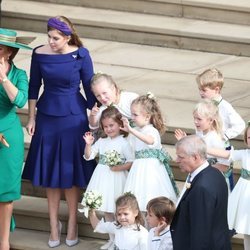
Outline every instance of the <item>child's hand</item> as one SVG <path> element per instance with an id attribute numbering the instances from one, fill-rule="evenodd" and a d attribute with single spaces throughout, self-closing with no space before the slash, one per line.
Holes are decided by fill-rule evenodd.
<path id="1" fill-rule="evenodd" d="M 94 142 L 94 137 L 92 133 L 93 132 L 86 132 L 84 136 L 83 135 L 83 139 L 84 139 L 86 144 L 88 145 L 92 145 Z"/>
<path id="2" fill-rule="evenodd" d="M 98 108 L 97 103 L 95 103 L 95 104 L 91 110 L 90 115 L 92 116 L 96 116 L 99 111 L 99 106 Z"/>
<path id="3" fill-rule="evenodd" d="M 167 227 L 167 223 L 165 221 L 161 220 L 158 224 L 156 228 L 155 229 L 155 236 L 159 236 L 162 231 Z"/>
<path id="4" fill-rule="evenodd" d="M 122 171 L 121 170 L 120 168 L 119 165 L 116 165 L 111 167 L 110 166 L 110 170 L 114 172 Z"/>
<path id="5" fill-rule="evenodd" d="M 129 132 L 131 128 L 131 127 L 127 118 L 123 117 L 121 118 L 123 119 L 121 119 L 123 123 L 123 127 L 120 127 L 120 129 L 126 132 Z"/>
<path id="6" fill-rule="evenodd" d="M 184 137 L 187 136 L 186 132 L 185 132 L 180 129 L 176 129 L 175 132 L 175 136 L 178 141 Z"/>

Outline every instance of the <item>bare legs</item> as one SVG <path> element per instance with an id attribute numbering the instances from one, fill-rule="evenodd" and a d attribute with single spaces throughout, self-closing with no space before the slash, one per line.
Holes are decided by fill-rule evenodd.
<path id="1" fill-rule="evenodd" d="M 58 229 L 58 220 L 59 208 L 61 193 L 61 189 L 57 188 L 47 188 L 46 190 L 48 202 L 48 208 L 50 220 L 50 227 L 51 229 L 50 240 L 54 241 L 59 240 L 58 238 L 59 234 Z"/>
<path id="2" fill-rule="evenodd" d="M 67 202 L 69 213 L 68 227 L 67 234 L 67 239 L 70 240 L 74 240 L 78 237 L 77 232 L 77 216 L 78 200 L 80 192 L 80 189 L 76 187 L 72 187 L 71 189 L 65 189 L 65 197 Z"/>
<path id="3" fill-rule="evenodd" d="M 79 191 L 80 189 L 76 187 L 72 187 L 72 188 L 64 190 L 65 194 L 66 201 L 67 201 L 69 217 L 68 224 L 67 239 L 69 240 L 73 240 L 77 238 L 77 211 L 78 205 Z M 59 234 L 58 230 L 59 204 L 60 206 L 61 190 L 63 189 L 55 188 L 48 188 L 46 189 L 48 201 L 48 208 L 49 212 L 50 222 L 51 231 L 50 240 L 58 240 L 58 236 Z"/>
<path id="4" fill-rule="evenodd" d="M 0 202 L 0 250 L 9 250 L 10 246 L 9 243 L 10 227 L 11 219 L 13 208 L 13 202 Z"/>

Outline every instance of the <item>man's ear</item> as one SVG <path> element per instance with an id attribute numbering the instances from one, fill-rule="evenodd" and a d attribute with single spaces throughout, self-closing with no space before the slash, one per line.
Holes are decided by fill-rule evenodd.
<path id="1" fill-rule="evenodd" d="M 219 93 L 221 92 L 221 88 L 218 86 L 216 86 L 215 89 L 216 92 Z"/>
<path id="2" fill-rule="evenodd" d="M 194 159 L 196 161 L 201 159 L 199 154 L 193 154 L 192 156 Z"/>

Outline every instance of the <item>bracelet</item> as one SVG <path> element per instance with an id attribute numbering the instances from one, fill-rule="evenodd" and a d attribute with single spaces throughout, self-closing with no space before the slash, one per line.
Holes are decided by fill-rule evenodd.
<path id="1" fill-rule="evenodd" d="M 2 79 L 2 83 L 6 83 L 4 82 L 8 81 L 8 78 L 6 77 Z"/>

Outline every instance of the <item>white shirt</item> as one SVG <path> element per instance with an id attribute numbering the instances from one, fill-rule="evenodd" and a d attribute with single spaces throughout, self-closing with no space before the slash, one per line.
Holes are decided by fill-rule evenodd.
<path id="1" fill-rule="evenodd" d="M 177 207 L 182 197 L 186 191 L 187 189 L 187 184 L 188 182 L 187 181 L 189 177 L 189 182 L 192 182 L 196 175 L 197 175 L 203 170 L 210 165 L 209 164 L 206 160 L 201 166 L 196 169 L 191 173 L 190 172 L 187 178 L 183 188 L 177 201 L 176 206 Z"/>
<path id="2" fill-rule="evenodd" d="M 160 234 L 159 236 L 154 236 L 155 228 L 150 229 L 149 233 L 148 242 L 149 250 L 173 250 L 172 238 L 171 235 L 170 230 L 170 226 L 167 226 Z"/>
<path id="3" fill-rule="evenodd" d="M 218 148 L 225 149 L 225 142 L 217 132 L 213 130 L 214 131 L 210 131 L 205 134 L 201 133 L 203 132 L 198 132 L 197 135 L 201 137 L 205 142 L 207 146 L 207 147 L 212 148 Z M 216 156 L 218 163 L 228 166 L 230 165 L 230 163 L 228 159 L 221 158 Z M 214 158 L 210 155 L 207 155 L 208 158 Z"/>
<path id="4" fill-rule="evenodd" d="M 97 225 L 94 231 L 94 232 L 103 233 L 115 234 L 114 244 L 120 249 L 123 250 L 148 250 L 148 232 L 144 227 L 140 225 L 140 231 L 138 230 L 136 225 L 124 226 L 119 226 L 115 225 L 115 222 L 106 222 L 102 219 Z"/>
<path id="5" fill-rule="evenodd" d="M 225 100 L 220 96 L 215 100 L 219 103 L 218 106 L 219 110 L 219 114 L 222 120 L 223 126 L 223 131 L 225 136 L 227 140 L 230 139 L 234 138 L 242 133 L 242 132 L 245 128 L 245 122 L 232 106 L 230 103 Z"/>

